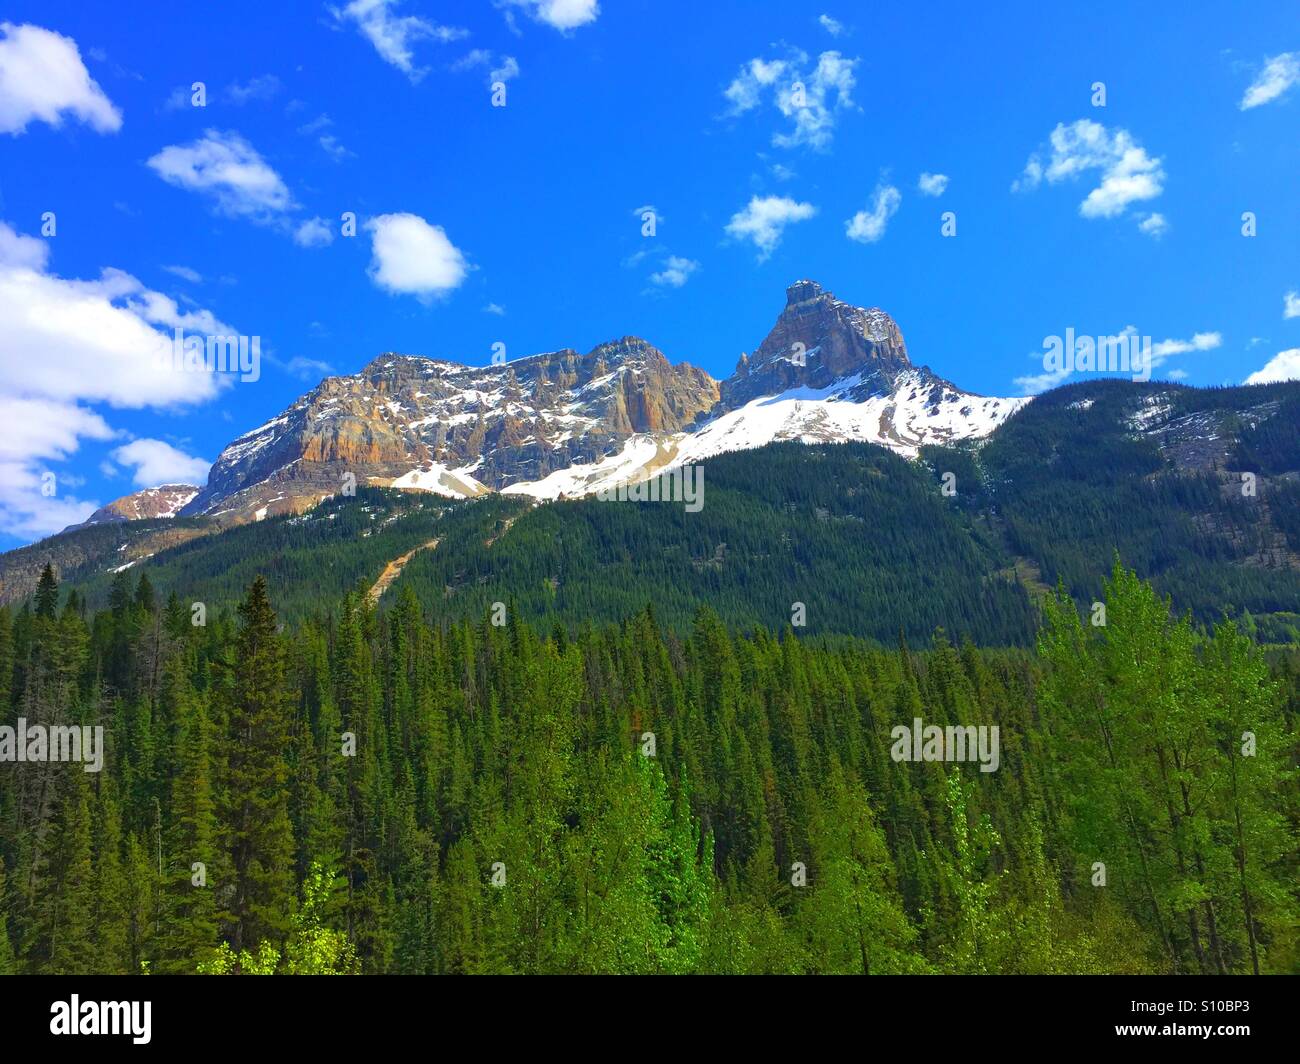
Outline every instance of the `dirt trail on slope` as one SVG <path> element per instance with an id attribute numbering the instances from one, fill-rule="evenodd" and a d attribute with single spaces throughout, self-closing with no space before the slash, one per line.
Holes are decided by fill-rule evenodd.
<path id="1" fill-rule="evenodd" d="M 416 553 L 423 550 L 436 548 L 439 542 L 439 538 L 435 538 L 402 555 L 387 564 L 380 576 L 368 593 L 368 598 L 371 604 L 376 604 L 387 589 L 398 577 L 405 566 Z"/>
<path id="2" fill-rule="evenodd" d="M 518 519 L 521 515 L 517 514 L 506 519 L 502 528 L 497 534 L 490 537 L 484 543 L 484 547 L 490 547 L 497 541 L 502 538 L 507 534 L 511 527 Z"/>

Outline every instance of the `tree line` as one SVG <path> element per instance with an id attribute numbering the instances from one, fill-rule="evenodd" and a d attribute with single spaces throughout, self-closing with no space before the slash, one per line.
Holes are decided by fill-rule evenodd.
<path id="1" fill-rule="evenodd" d="M 279 623 L 264 580 L 253 579 L 237 611 L 195 623 L 186 603 L 158 598 L 147 576 L 118 575 L 106 608 L 93 613 L 47 569 L 32 600 L 15 613 L 0 609 L 0 714 L 4 724 L 103 726 L 107 753 L 100 773 L 74 763 L 0 761 L 0 971 L 55 973 L 365 973 L 722 972 L 857 973 L 1276 972 L 1297 970 L 1297 663 L 1285 654 L 1272 662 L 1230 623 L 1204 632 L 1117 564 L 1098 610 L 1082 614 L 1063 592 L 1046 602 L 1036 648 L 988 650 L 937 633 L 926 649 L 730 628 L 705 607 L 679 635 L 644 607 L 617 624 L 539 629 L 517 616 L 454 621 L 406 588 L 387 611 L 376 611 L 359 589 L 290 628 Z M 919 718 L 932 726 L 999 727 L 1000 766 L 893 760 L 891 730 Z"/>

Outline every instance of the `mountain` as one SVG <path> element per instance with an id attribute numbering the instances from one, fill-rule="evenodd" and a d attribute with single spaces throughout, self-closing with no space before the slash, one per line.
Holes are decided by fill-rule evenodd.
<path id="1" fill-rule="evenodd" d="M 687 363 L 672 365 L 660 350 L 636 336 L 605 343 L 584 355 L 568 349 L 482 367 L 401 354 L 383 354 L 355 375 L 328 378 L 278 416 L 239 437 L 221 452 L 203 489 L 181 511 L 188 516 L 210 516 L 228 524 L 305 511 L 346 486 L 393 486 L 466 499 L 494 491 L 551 499 L 582 495 L 716 455 L 792 438 L 809 442 L 873 441 L 911 458 L 921 446 L 985 436 L 1026 401 L 973 396 L 910 361 L 900 329 L 884 311 L 850 306 L 806 279 L 789 287 L 785 307 L 763 343 L 722 383 Z"/>
<path id="2" fill-rule="evenodd" d="M 183 484 L 166 484 L 144 489 L 122 497 L 96 511 L 83 523 L 68 527 L 75 528 L 131 520 L 143 520 L 174 517 L 198 496 L 201 490 L 198 486 Z"/>
<path id="3" fill-rule="evenodd" d="M 1169 383 L 1099 380 L 1068 385 L 1039 397 L 983 440 L 921 447 L 910 461 L 875 444 L 782 442 L 707 458 L 703 508 L 579 498 L 538 506 L 527 496 L 495 491 L 468 499 L 360 486 L 355 496 L 335 495 L 310 511 L 229 526 L 205 517 L 117 523 L 75 530 L 0 557 L 0 603 L 27 599 L 46 560 L 93 606 L 108 601 L 111 585 L 146 574 L 159 593 L 218 609 L 236 602 L 256 575 L 264 575 L 286 620 L 309 617 L 351 589 L 369 590 L 383 608 L 410 589 L 433 617 L 482 621 L 495 602 L 510 603 L 523 618 L 570 629 L 619 622 L 652 602 L 660 623 L 685 632 L 702 606 L 714 610 L 730 627 L 774 630 L 790 624 L 795 603 L 805 606 L 807 632 L 926 643 L 937 628 L 982 645 L 1026 644 L 1037 627 L 1036 599 L 1059 582 L 1085 607 L 1098 600 L 1117 556 L 1205 626 L 1228 615 L 1264 643 L 1300 643 L 1300 382 L 1202 390 Z"/>

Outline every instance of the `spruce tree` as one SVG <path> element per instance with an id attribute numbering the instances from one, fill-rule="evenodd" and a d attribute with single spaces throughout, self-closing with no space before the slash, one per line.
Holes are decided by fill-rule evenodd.
<path id="1" fill-rule="evenodd" d="M 236 952 L 253 949 L 264 940 L 278 944 L 288 930 L 294 899 L 292 876 L 294 849 L 288 807 L 288 768 L 285 758 L 290 736 L 290 708 L 285 687 L 283 652 L 264 578 L 256 577 L 238 610 L 240 622 L 234 641 L 226 734 L 225 811 L 232 876 L 231 943 Z"/>

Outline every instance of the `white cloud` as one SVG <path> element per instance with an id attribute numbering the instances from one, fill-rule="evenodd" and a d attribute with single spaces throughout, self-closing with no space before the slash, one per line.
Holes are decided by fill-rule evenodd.
<path id="1" fill-rule="evenodd" d="M 813 218 L 817 210 L 812 204 L 798 202 L 788 197 L 767 196 L 763 197 L 753 196 L 746 207 L 732 216 L 724 230 L 732 237 L 751 240 L 760 251 L 759 260 L 766 260 L 779 244 L 785 228 L 789 224 Z"/>
<path id="2" fill-rule="evenodd" d="M 873 193 L 872 205 L 869 211 L 859 211 L 845 223 L 847 236 L 853 240 L 864 243 L 875 243 L 884 236 L 889 219 L 895 214 L 901 202 L 901 194 L 896 187 L 882 183 L 877 185 Z"/>
<path id="3" fill-rule="evenodd" d="M 1036 395 L 1049 390 L 1062 383 L 1071 376 L 1073 371 L 1067 368 L 1060 368 L 1053 370 L 1046 370 L 1040 374 L 1022 376 L 1014 378 L 1014 382 L 1024 395 Z"/>
<path id="4" fill-rule="evenodd" d="M 396 14 L 394 9 L 400 5 L 400 0 L 353 0 L 342 8 L 330 8 L 331 12 L 338 23 L 353 23 L 362 35 L 366 37 L 384 60 L 400 70 L 413 82 L 419 81 L 427 72 L 427 68 L 417 67 L 414 62 L 413 43 L 422 40 L 433 40 L 446 43 L 468 37 L 468 30 L 438 25 L 417 16 Z"/>
<path id="5" fill-rule="evenodd" d="M 786 71 L 789 65 L 783 60 L 764 61 L 760 58 L 753 58 L 741 71 L 724 92 L 724 96 L 732 103 L 731 113 L 740 114 L 757 107 L 761 101 L 763 89 L 772 86 Z"/>
<path id="6" fill-rule="evenodd" d="M 43 239 L 19 234 L 0 221 L 0 267 L 23 268 L 38 271 L 43 270 L 49 257 L 49 244 Z"/>
<path id="7" fill-rule="evenodd" d="M 1070 125 L 1058 124 L 1050 136 L 1051 156 L 1045 166 L 1038 152 L 1031 156 L 1021 177 L 1011 186 L 1015 192 L 1037 188 L 1044 178 L 1052 185 L 1094 170 L 1100 172 L 1100 184 L 1090 192 L 1080 204 L 1079 211 L 1084 218 L 1109 218 L 1123 214 L 1130 204 L 1154 199 L 1162 194 L 1165 175 L 1160 158 L 1151 158 L 1126 129 L 1109 130 L 1095 121 L 1081 119 Z"/>
<path id="8" fill-rule="evenodd" d="M 208 129 L 202 138 L 187 145 L 173 145 L 164 148 L 148 160 L 147 165 L 169 184 L 212 197 L 222 212 L 234 216 L 246 216 L 264 220 L 270 216 L 292 209 L 295 205 L 287 187 L 279 175 L 246 140 L 236 133 Z"/>
<path id="9" fill-rule="evenodd" d="M 922 194 L 933 197 L 942 196 L 948 186 L 950 179 L 947 175 L 923 172 L 918 179 L 918 189 Z"/>
<path id="10" fill-rule="evenodd" d="M 1212 350 L 1222 346 L 1222 334 L 1217 332 L 1195 333 L 1190 340 L 1178 339 L 1167 339 L 1150 344 L 1150 369 L 1157 369 L 1174 355 Z M 1068 352 L 1070 365 L 1052 369 L 1045 368 L 1044 373 L 1017 377 L 1014 382 L 1025 394 L 1034 395 L 1059 385 L 1073 375 L 1073 352 Z M 1135 326 L 1128 325 L 1115 336 L 1129 337 L 1131 342 L 1142 341 Z M 1187 374 L 1176 369 L 1166 375 L 1179 380 Z M 1031 356 L 1042 361 L 1043 355 L 1039 353 Z"/>
<path id="11" fill-rule="evenodd" d="M 225 97 L 231 103 L 241 106 L 250 102 L 271 100 L 280 91 L 281 83 L 275 75 L 268 74 L 252 78 L 246 83 L 233 83 L 226 88 Z"/>
<path id="12" fill-rule="evenodd" d="M 33 120 L 59 127 L 67 115 L 87 124 L 100 133 L 116 132 L 122 125 L 121 114 L 90 75 L 81 58 L 77 44 L 72 38 L 30 24 L 18 25 L 3 21 L 0 28 L 0 133 L 21 134 Z"/>
<path id="13" fill-rule="evenodd" d="M 1162 213 L 1153 212 L 1145 216 L 1138 226 L 1140 231 L 1155 238 L 1162 236 L 1168 230 L 1168 223 Z"/>
<path id="14" fill-rule="evenodd" d="M 331 244 L 334 238 L 334 232 L 324 218 L 314 217 L 301 222 L 294 230 L 293 235 L 294 242 L 301 247 L 310 248 L 322 247 Z"/>
<path id="15" fill-rule="evenodd" d="M 163 265 L 161 269 L 191 283 L 201 283 L 202 277 L 198 272 L 189 267 L 181 265 Z"/>
<path id="16" fill-rule="evenodd" d="M 166 484 L 183 484 L 204 485 L 211 465 L 207 460 L 189 455 L 162 440 L 141 437 L 113 450 L 109 457 L 120 465 L 132 468 L 134 484 L 139 487 L 151 487 Z"/>
<path id="17" fill-rule="evenodd" d="M 523 7 L 534 20 L 544 23 L 562 31 L 570 30 L 595 21 L 601 12 L 598 0 L 502 0 L 497 6 Z"/>
<path id="18" fill-rule="evenodd" d="M 490 65 L 493 53 L 488 49 L 476 48 L 471 50 L 459 59 L 452 63 L 450 69 L 455 72 L 459 72 L 481 66 Z"/>
<path id="19" fill-rule="evenodd" d="M 506 311 L 504 307 L 491 301 L 482 308 L 483 312 L 492 315 L 502 317 L 506 316 Z"/>
<path id="20" fill-rule="evenodd" d="M 793 122 L 790 132 L 774 132 L 771 143 L 779 147 L 807 146 L 819 151 L 827 149 L 832 141 L 835 123 L 839 112 L 853 107 L 852 92 L 856 84 L 854 69 L 859 59 L 845 59 L 838 51 L 822 52 L 811 72 L 803 72 L 809 57 L 796 49 L 789 59 L 764 60 L 760 58 L 750 59 L 723 93 L 730 104 L 730 114 L 738 115 L 757 108 L 767 93 L 783 116 Z"/>
<path id="21" fill-rule="evenodd" d="M 301 380 L 318 382 L 325 377 L 334 373 L 334 367 L 328 362 L 303 356 L 295 356 L 281 366 L 289 374 Z"/>
<path id="22" fill-rule="evenodd" d="M 333 125 L 333 121 L 327 113 L 322 113 L 316 118 L 298 127 L 297 132 L 303 135 L 313 135 Z"/>
<path id="23" fill-rule="evenodd" d="M 1300 317 L 1300 293 L 1293 291 L 1289 291 L 1284 296 L 1284 311 L 1283 315 L 1284 319 L 1288 319 Z"/>
<path id="24" fill-rule="evenodd" d="M 365 224 L 372 237 L 372 259 L 368 273 L 378 286 L 393 294 L 413 294 L 424 300 L 451 291 L 464 281 L 468 268 L 464 254 L 455 247 L 440 226 L 432 225 L 420 216 L 408 212 L 377 216 Z"/>
<path id="25" fill-rule="evenodd" d="M 1183 380 L 1187 378 L 1189 374 L 1186 370 L 1179 369 L 1169 370 L 1166 376 L 1172 380 Z"/>
<path id="26" fill-rule="evenodd" d="M 507 82 L 519 76 L 521 69 L 516 57 L 503 55 L 498 59 L 492 51 L 485 49 L 474 49 L 452 64 L 451 69 L 458 72 L 479 67 L 488 67 L 488 81 L 490 85 L 499 82 Z"/>
<path id="27" fill-rule="evenodd" d="M 1300 379 L 1300 347 L 1281 351 L 1261 369 L 1249 375 L 1244 383 L 1248 385 L 1261 384 Z"/>
<path id="28" fill-rule="evenodd" d="M 1300 80 L 1300 52 L 1282 53 L 1267 60 L 1265 66 L 1245 92 L 1239 106 L 1242 111 L 1269 103 L 1279 98 Z"/>
<path id="29" fill-rule="evenodd" d="M 1217 332 L 1195 333 L 1190 340 L 1167 339 L 1153 344 L 1151 348 L 1152 368 L 1158 367 L 1172 355 L 1211 350 L 1221 347 L 1222 339 L 1221 333 Z M 1131 325 L 1127 331 L 1137 332 Z"/>
<path id="30" fill-rule="evenodd" d="M 108 268 L 93 280 L 67 279 L 47 271 L 48 244 L 19 234 L 0 221 L 0 403 L 0 494 L 0 531 L 27 538 L 49 534 L 87 517 L 97 504 L 59 490 L 49 498 L 42 493 L 41 473 L 55 471 L 61 485 L 72 484 L 66 473 L 49 466 L 74 456 L 83 439 L 108 440 L 118 434 L 90 404 L 101 403 L 114 408 L 178 409 L 214 399 L 230 381 L 208 373 L 183 371 L 154 362 L 160 344 L 178 326 L 191 335 L 238 335 L 238 331 L 201 307 L 182 311 L 175 301 L 120 270 Z"/>
<path id="31" fill-rule="evenodd" d="M 650 278 L 651 283 L 661 287 L 680 288 L 685 285 L 691 275 L 699 269 L 699 262 L 678 256 L 670 255 L 665 261 L 660 272 L 652 274 Z"/>
<path id="32" fill-rule="evenodd" d="M 336 162 L 355 155 L 341 143 L 334 134 L 323 134 L 318 139 L 319 146 Z"/>
<path id="33" fill-rule="evenodd" d="M 188 86 L 176 86 L 171 92 L 162 105 L 162 110 L 166 112 L 181 110 L 192 105 L 192 88 Z"/>
<path id="34" fill-rule="evenodd" d="M 818 19 L 819 24 L 833 37 L 839 37 L 845 30 L 843 23 L 828 14 L 821 14 Z"/>
<path id="35" fill-rule="evenodd" d="M 499 82 L 505 82 L 517 77 L 520 72 L 520 67 L 516 59 L 512 56 L 503 56 L 500 66 L 492 68 L 489 72 L 489 80 L 494 83 Z"/>

